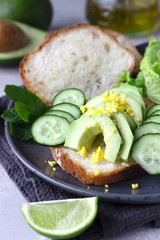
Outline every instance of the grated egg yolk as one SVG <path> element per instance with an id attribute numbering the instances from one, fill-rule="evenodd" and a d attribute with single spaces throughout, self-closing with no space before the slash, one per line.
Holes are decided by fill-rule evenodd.
<path id="1" fill-rule="evenodd" d="M 96 177 L 99 173 L 99 170 L 98 169 L 94 169 L 94 173 Z"/>
<path id="2" fill-rule="evenodd" d="M 83 157 L 87 156 L 88 153 L 85 147 L 83 146 L 79 152 L 78 150 L 79 155 L 83 156 Z"/>
<path id="3" fill-rule="evenodd" d="M 92 163 L 98 163 L 100 159 L 103 159 L 104 158 L 104 154 L 100 146 L 99 146 L 96 152 L 93 152 L 91 160 Z"/>
<path id="4" fill-rule="evenodd" d="M 138 183 L 134 183 L 136 184 L 132 184 L 132 189 L 137 189 L 139 187 Z"/>
<path id="5" fill-rule="evenodd" d="M 49 161 L 48 159 L 48 164 L 52 167 L 56 165 L 56 162 L 54 161 Z"/>
<path id="6" fill-rule="evenodd" d="M 80 109 L 82 113 L 82 114 L 86 112 L 86 107 L 85 106 L 81 106 Z"/>
<path id="7" fill-rule="evenodd" d="M 120 94 L 112 91 L 110 93 L 107 91 L 102 95 L 103 97 L 103 101 L 109 101 L 109 110 L 114 113 L 118 112 L 122 112 L 123 111 L 127 113 L 132 119 L 134 116 L 134 114 L 133 114 L 131 109 L 129 105 L 127 104 L 125 98 L 128 96 L 126 95 L 122 98 L 120 98 Z"/>

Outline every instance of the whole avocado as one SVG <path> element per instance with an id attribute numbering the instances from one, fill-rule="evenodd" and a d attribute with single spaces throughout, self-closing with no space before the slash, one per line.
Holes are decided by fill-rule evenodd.
<path id="1" fill-rule="evenodd" d="M 44 30 L 48 28 L 52 18 L 52 7 L 49 0 L 4 0 L 0 0 L 0 19 L 14 20 L 25 23 Z"/>

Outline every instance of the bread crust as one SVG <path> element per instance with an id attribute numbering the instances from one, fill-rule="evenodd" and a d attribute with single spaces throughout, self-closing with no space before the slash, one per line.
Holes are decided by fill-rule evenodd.
<path id="1" fill-rule="evenodd" d="M 31 84 L 26 77 L 25 72 L 25 66 L 32 56 L 43 49 L 47 43 L 48 45 L 50 41 L 58 37 L 59 35 L 64 34 L 75 29 L 88 28 L 96 29 L 106 35 L 106 33 L 108 37 L 117 44 L 118 44 L 120 48 L 124 49 L 135 59 L 134 55 L 130 50 L 123 47 L 117 42 L 116 38 L 107 33 L 106 30 L 101 28 L 97 26 L 92 26 L 84 24 L 78 24 L 78 25 L 66 27 L 62 29 L 58 30 L 57 30 L 46 35 L 46 36 L 43 43 L 36 49 L 32 52 L 26 55 L 21 62 L 19 66 L 19 69 L 22 80 L 26 89 L 30 91 L 34 94 L 36 95 L 44 101 L 45 103 L 50 104 L 52 103 L 48 101 L 43 97 L 42 97 L 37 89 L 33 88 Z M 129 71 L 131 74 L 136 64 L 136 62 L 135 60 L 129 70 Z"/>
<path id="2" fill-rule="evenodd" d="M 52 155 L 55 160 L 60 166 L 64 171 L 70 174 L 74 177 L 81 181 L 82 183 L 87 184 L 103 185 L 106 184 L 113 183 L 128 179 L 135 178 L 142 175 L 146 174 L 146 172 L 142 169 L 138 163 L 134 162 L 128 167 L 123 166 L 119 169 L 106 173 L 99 173 L 99 174 L 95 176 L 94 173 L 92 174 L 89 173 L 82 167 L 73 160 L 69 158 L 62 148 L 54 147 L 55 148 L 50 148 Z"/>

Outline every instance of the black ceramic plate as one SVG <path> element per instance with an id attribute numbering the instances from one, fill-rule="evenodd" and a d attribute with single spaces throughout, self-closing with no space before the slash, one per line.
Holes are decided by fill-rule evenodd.
<path id="1" fill-rule="evenodd" d="M 117 202 L 133 204 L 139 204 L 160 203 L 160 175 L 147 175 L 137 178 L 130 180 L 123 181 L 118 183 L 110 184 L 109 192 L 105 192 L 104 186 L 100 186 L 86 185 L 82 184 L 81 182 L 70 175 L 65 173 L 57 164 L 55 173 L 50 166 L 44 161 L 48 160 L 52 160 L 51 152 L 48 147 L 41 146 L 32 141 L 25 142 L 17 139 L 11 136 L 9 132 L 9 126 L 6 122 L 5 130 L 8 142 L 10 146 L 14 152 L 23 163 L 31 170 L 36 174 L 52 184 L 62 188 L 73 193 L 78 194 L 82 196 L 94 196 L 96 195 L 105 200 L 113 202 Z M 139 188 L 134 191 L 131 187 L 132 183 L 139 183 Z M 145 44 L 138 47 L 141 53 L 145 50 L 146 44 Z M 9 108 L 12 104 L 12 101 L 9 106 Z"/>

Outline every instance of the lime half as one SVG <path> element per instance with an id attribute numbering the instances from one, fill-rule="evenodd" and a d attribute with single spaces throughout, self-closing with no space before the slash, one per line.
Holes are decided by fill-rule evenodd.
<path id="1" fill-rule="evenodd" d="M 91 197 L 89 198 L 73 199 L 61 200 L 49 201 L 45 202 L 25 203 L 21 206 L 21 211 L 29 225 L 36 231 L 41 234 L 48 237 L 60 239 L 66 239 L 77 236 L 88 228 L 96 217 L 98 206 L 98 197 Z"/>

